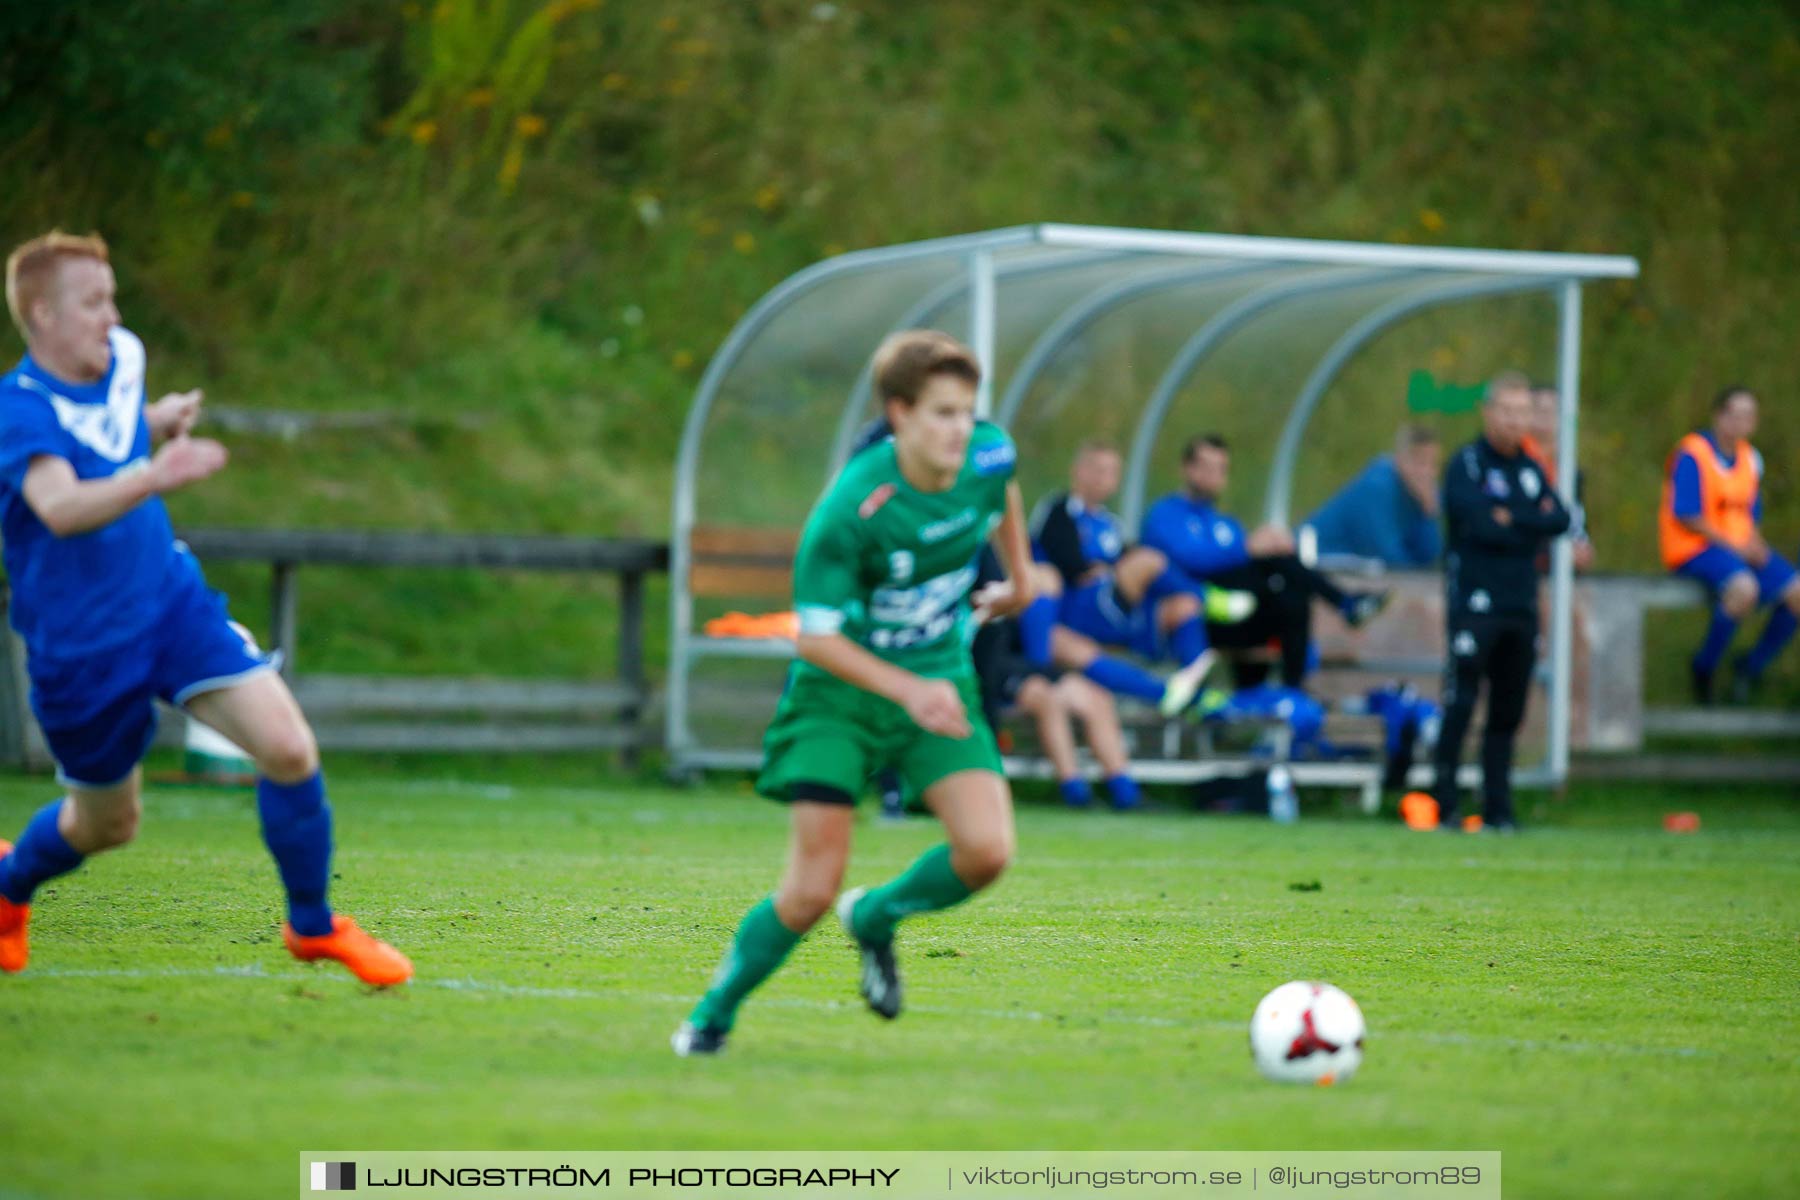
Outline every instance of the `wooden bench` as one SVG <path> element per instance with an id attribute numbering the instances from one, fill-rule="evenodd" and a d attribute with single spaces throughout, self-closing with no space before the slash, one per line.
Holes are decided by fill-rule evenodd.
<path id="1" fill-rule="evenodd" d="M 689 590 L 694 597 L 711 599 L 736 598 L 765 600 L 778 597 L 785 608 L 792 594 L 792 570 L 799 539 L 796 531 L 711 526 L 694 528 L 690 536 Z"/>

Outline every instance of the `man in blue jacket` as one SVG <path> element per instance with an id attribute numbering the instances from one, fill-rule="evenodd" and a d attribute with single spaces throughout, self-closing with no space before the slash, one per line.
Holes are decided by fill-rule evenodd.
<path id="1" fill-rule="evenodd" d="M 1358 476 L 1330 499 L 1305 523 L 1314 529 L 1320 554 L 1352 556 L 1376 560 L 1390 567 L 1430 567 L 1440 559 L 1442 543 L 1439 530 L 1437 485 L 1442 451 L 1436 433 L 1423 425 L 1407 424 L 1400 429 L 1393 454 L 1377 457 Z"/>
<path id="2" fill-rule="evenodd" d="M 1253 593 L 1258 603 L 1250 617 L 1232 624 L 1208 623 L 1209 640 L 1216 647 L 1239 648 L 1260 646 L 1273 639 L 1279 643 L 1281 681 L 1288 687 L 1300 687 L 1307 671 L 1312 599 L 1317 596 L 1335 607 L 1352 626 L 1362 624 L 1379 612 L 1386 600 L 1386 593 L 1348 594 L 1297 558 L 1292 531 L 1270 524 L 1247 533 L 1239 521 L 1215 507 L 1228 484 L 1229 450 L 1222 436 L 1207 433 L 1190 439 L 1183 448 L 1184 491 L 1163 497 L 1153 505 L 1143 520 L 1141 543 L 1162 552 L 1172 564 L 1194 578 L 1219 587 Z M 1260 671 L 1237 671 L 1240 684 L 1254 683 Z"/>

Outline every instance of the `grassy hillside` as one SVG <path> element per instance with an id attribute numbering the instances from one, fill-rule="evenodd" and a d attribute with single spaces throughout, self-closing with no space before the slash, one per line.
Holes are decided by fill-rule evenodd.
<path id="1" fill-rule="evenodd" d="M 1031 5 L 563 0 L 444 0 L 436 6 L 329 0 L 275 6 L 94 0 L 0 16 L 0 168 L 29 184 L 0 193 L 0 232 L 11 242 L 51 224 L 104 230 L 117 246 L 125 316 L 153 345 L 154 386 L 206 386 L 212 402 L 239 408 L 382 414 L 378 427 L 233 437 L 234 469 L 174 504 L 180 521 L 654 534 L 665 527 L 672 451 L 693 383 L 737 315 L 790 271 L 841 249 L 1045 219 L 1245 233 L 1635 253 L 1643 279 L 1589 292 L 1583 435 L 1594 521 L 1612 565 L 1650 567 L 1661 457 L 1722 381 L 1744 378 L 1765 395 L 1764 455 L 1775 465 L 1799 460 L 1796 257 L 1800 23 L 1787 6 L 1720 2 L 1145 4 L 1044 0 Z M 1347 378 L 1345 386 L 1393 396 L 1411 365 L 1468 382 L 1509 351 L 1511 332 L 1476 328 Z M 1800 487 L 1779 468 L 1768 479 L 1768 525 L 1785 547 L 1800 539 Z M 312 592 L 330 622 L 349 598 L 367 613 L 404 602 L 403 584 L 380 581 Z"/>

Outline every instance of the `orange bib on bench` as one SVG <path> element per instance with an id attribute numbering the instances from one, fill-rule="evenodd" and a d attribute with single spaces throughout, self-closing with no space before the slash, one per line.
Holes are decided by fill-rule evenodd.
<path id="1" fill-rule="evenodd" d="M 1674 490 L 1673 476 L 1676 459 L 1681 452 L 1686 451 L 1698 464 L 1701 494 L 1701 518 L 1735 547 L 1747 545 L 1755 532 L 1753 512 L 1760 484 L 1758 457 L 1748 441 L 1740 442 L 1732 466 L 1726 467 L 1708 439 L 1696 432 L 1683 437 L 1667 462 L 1659 518 L 1661 553 L 1665 567 L 1673 569 L 1687 562 L 1712 545 L 1706 537 L 1688 528 L 1673 514 Z"/>

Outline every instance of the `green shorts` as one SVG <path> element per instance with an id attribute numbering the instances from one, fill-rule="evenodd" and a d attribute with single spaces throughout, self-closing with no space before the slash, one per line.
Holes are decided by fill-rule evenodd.
<path id="1" fill-rule="evenodd" d="M 830 677 L 798 671 L 792 675 L 764 740 L 764 765 L 756 786 L 759 794 L 783 802 L 791 801 L 796 783 L 834 788 L 859 801 L 871 776 L 886 767 L 897 768 L 910 794 L 919 795 L 939 780 L 964 770 L 1003 771 L 998 748 L 983 715 L 977 683 L 972 673 L 953 680 L 964 703 L 972 730 L 971 736 L 955 740 L 919 729 L 898 704 Z"/>

